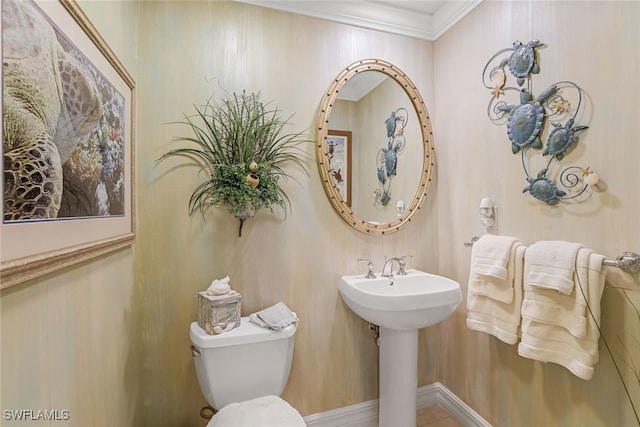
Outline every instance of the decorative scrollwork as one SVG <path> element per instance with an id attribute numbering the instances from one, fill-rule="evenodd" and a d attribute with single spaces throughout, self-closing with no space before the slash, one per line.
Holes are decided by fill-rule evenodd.
<path id="1" fill-rule="evenodd" d="M 570 153 L 578 141 L 579 134 L 587 130 L 588 126 L 577 124 L 582 105 L 582 89 L 576 84 L 570 81 L 559 81 L 547 87 L 535 96 L 532 90 L 531 76 L 540 72 L 536 49 L 543 45 L 539 40 L 532 40 L 526 44 L 516 41 L 511 48 L 505 48 L 495 53 L 485 65 L 482 76 L 483 85 L 488 89 L 492 95 L 487 108 L 487 115 L 492 122 L 501 124 L 506 121 L 507 133 L 513 154 L 520 153 L 527 186 L 522 190 L 549 205 L 555 205 L 560 201 L 574 199 L 584 193 L 588 185 L 594 185 L 599 181 L 595 172 L 575 166 L 564 169 L 560 175 L 559 184 L 563 189 L 559 189 L 549 176 L 550 168 Z M 542 156 L 549 156 L 549 160 L 544 168 L 534 175 L 529 172 L 525 152 L 531 149 L 542 150 Z M 516 79 L 516 86 L 506 86 L 508 73 Z M 510 104 L 505 98 L 512 98 L 517 91 L 519 102 Z M 552 117 L 551 129 L 544 129 Z"/>

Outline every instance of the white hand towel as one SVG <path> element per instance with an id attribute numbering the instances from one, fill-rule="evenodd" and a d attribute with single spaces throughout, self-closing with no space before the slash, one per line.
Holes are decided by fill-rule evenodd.
<path id="1" fill-rule="evenodd" d="M 480 275 L 495 277 L 502 280 L 508 280 L 507 266 L 513 245 L 518 239 L 514 237 L 485 234 L 478 239 L 473 245 L 472 252 L 475 252 L 475 260 L 472 265 L 473 273 Z"/>
<path id="2" fill-rule="evenodd" d="M 250 315 L 249 317 L 250 321 L 262 327 L 274 330 L 280 330 L 287 327 L 292 324 L 296 323 L 299 320 L 294 312 L 293 312 L 282 302 L 278 302 L 277 304 Z"/>
<path id="3" fill-rule="evenodd" d="M 605 282 L 605 275 L 602 271 L 603 256 L 588 250 L 590 254 L 586 263 L 579 262 L 577 266 L 578 280 L 576 292 L 584 293 L 584 298 L 588 306 L 586 318 L 586 333 L 583 338 L 577 337 L 563 327 L 547 323 L 543 323 L 528 319 L 522 319 L 522 338 L 517 350 L 521 356 L 545 362 L 552 362 L 562 365 L 580 378 L 587 380 L 592 378 L 594 367 L 599 358 L 598 348 L 600 316 L 601 310 L 600 304 Z M 581 280 L 586 275 L 587 280 Z"/>
<path id="4" fill-rule="evenodd" d="M 583 248 L 578 251 L 576 262 L 580 267 L 574 275 L 575 284 L 572 291 L 568 296 L 553 290 L 532 286 L 525 283 L 524 288 L 524 299 L 522 305 L 522 318 L 563 327 L 578 338 L 585 338 L 587 330 L 587 304 L 584 294 L 578 286 L 578 282 L 584 284 L 588 282 L 588 273 L 586 267 L 593 252 L 591 249 Z M 525 278 L 529 268 L 525 261 Z"/>
<path id="5" fill-rule="evenodd" d="M 515 344 L 519 336 L 519 328 L 521 317 L 521 306 L 523 295 L 523 260 L 526 247 L 517 241 L 514 245 L 513 255 L 509 262 L 513 272 L 511 282 L 512 296 L 511 301 L 507 303 L 475 293 L 474 288 L 475 284 L 472 280 L 468 286 L 467 299 L 467 313 L 466 324 L 469 329 L 487 333 L 495 336 L 502 341 L 508 344 Z"/>
<path id="6" fill-rule="evenodd" d="M 578 243 L 567 242 L 563 241 L 542 241 L 534 243 L 530 246 L 525 254 L 525 265 L 527 265 L 527 271 L 525 274 L 525 285 L 535 286 L 544 288 L 553 289 L 567 295 L 571 293 L 574 285 L 573 276 L 577 254 L 582 245 Z"/>
<path id="7" fill-rule="evenodd" d="M 515 252 L 517 247 L 522 244 L 517 240 L 511 244 L 508 256 L 504 264 L 507 272 L 505 280 L 490 275 L 476 274 L 478 265 L 477 257 L 482 255 L 482 248 L 478 251 L 472 250 L 472 261 L 471 259 L 472 268 L 470 275 L 469 287 L 472 293 L 500 301 L 506 304 L 512 303 L 513 297 L 513 284 L 515 264 Z"/>

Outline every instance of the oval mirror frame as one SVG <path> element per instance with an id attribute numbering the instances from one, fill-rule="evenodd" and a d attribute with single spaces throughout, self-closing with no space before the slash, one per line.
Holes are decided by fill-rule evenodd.
<path id="1" fill-rule="evenodd" d="M 419 210 L 429 189 L 434 160 L 433 133 L 428 113 L 424 102 L 415 86 L 405 73 L 390 63 L 379 59 L 367 59 L 358 61 L 345 68 L 333 81 L 322 100 L 317 124 L 316 141 L 316 158 L 323 186 L 329 200 L 336 211 L 350 226 L 364 233 L 374 235 L 384 235 L 398 231 L 411 221 L 412 216 Z M 346 204 L 334 182 L 329 170 L 327 137 L 329 129 L 329 119 L 334 104 L 340 91 L 351 77 L 367 71 L 375 71 L 383 73 L 391 78 L 401 86 L 411 101 L 419 121 L 423 145 L 423 161 L 420 182 L 414 197 L 403 214 L 396 219 L 388 223 L 378 223 L 362 219 Z"/>

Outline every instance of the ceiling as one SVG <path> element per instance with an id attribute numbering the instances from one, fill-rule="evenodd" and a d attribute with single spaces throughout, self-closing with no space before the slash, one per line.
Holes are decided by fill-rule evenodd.
<path id="1" fill-rule="evenodd" d="M 434 41 L 480 3 L 484 0 L 415 0 L 411 1 L 389 0 L 385 1 L 371 0 L 357 0 L 329 1 L 315 0 L 283 0 L 279 1 L 263 0 L 235 0 L 241 2 L 324 19 L 341 23 L 408 36 L 430 41 Z"/>

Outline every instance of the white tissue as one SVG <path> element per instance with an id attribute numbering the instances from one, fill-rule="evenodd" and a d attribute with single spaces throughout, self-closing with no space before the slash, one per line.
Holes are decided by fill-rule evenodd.
<path id="1" fill-rule="evenodd" d="M 230 279 L 228 276 L 222 279 L 217 279 L 213 280 L 210 286 L 205 292 L 208 295 L 215 296 L 224 295 L 230 292 L 231 290 L 229 283 Z"/>

